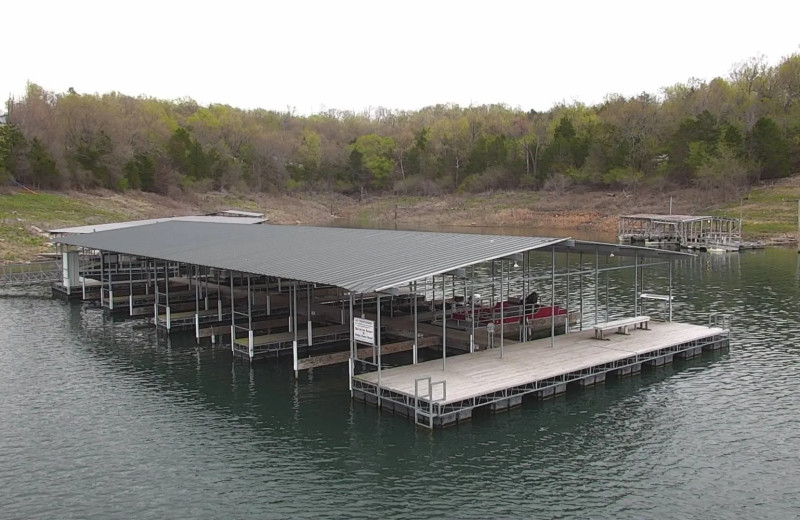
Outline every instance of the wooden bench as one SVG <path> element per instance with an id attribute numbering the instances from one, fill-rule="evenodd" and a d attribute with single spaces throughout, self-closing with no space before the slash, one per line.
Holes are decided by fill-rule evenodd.
<path id="1" fill-rule="evenodd" d="M 621 334 L 628 334 L 629 327 L 648 329 L 650 318 L 649 316 L 634 316 L 636 317 L 625 318 L 602 323 L 594 324 L 595 338 L 598 339 L 604 339 L 602 334 L 606 331 L 616 329 L 616 333 Z"/>

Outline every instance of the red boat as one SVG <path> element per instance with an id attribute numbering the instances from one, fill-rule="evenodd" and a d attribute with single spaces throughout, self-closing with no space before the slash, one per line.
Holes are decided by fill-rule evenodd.
<path id="1" fill-rule="evenodd" d="M 563 325 L 563 316 L 567 315 L 568 310 L 557 305 L 551 306 L 531 305 L 516 303 L 512 301 L 497 302 L 494 306 L 486 306 L 474 307 L 475 326 L 485 326 L 491 323 L 498 325 L 502 323 L 507 324 L 518 324 L 522 321 L 531 321 L 550 317 L 554 315 L 558 321 L 560 316 Z M 472 321 L 473 311 L 469 306 L 452 312 L 449 319 L 459 322 L 467 322 Z"/>

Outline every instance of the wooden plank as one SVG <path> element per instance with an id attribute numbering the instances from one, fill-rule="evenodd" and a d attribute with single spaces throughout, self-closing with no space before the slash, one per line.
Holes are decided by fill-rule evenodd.
<path id="1" fill-rule="evenodd" d="M 323 366 L 347 362 L 350 358 L 350 351 L 345 351 L 306 358 L 298 360 L 298 369 L 301 370 Z M 413 349 L 413 340 L 405 341 L 382 345 L 381 349 L 382 355 L 386 355 L 411 350 Z M 420 338 L 418 342 L 418 348 L 424 348 L 441 344 L 440 338 L 430 337 Z M 357 357 L 360 359 L 371 359 L 374 347 L 364 347 L 357 350 Z"/>

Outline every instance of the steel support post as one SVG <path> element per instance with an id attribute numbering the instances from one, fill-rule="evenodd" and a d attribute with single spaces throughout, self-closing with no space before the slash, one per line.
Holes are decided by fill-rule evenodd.
<path id="1" fill-rule="evenodd" d="M 669 257 L 668 264 L 668 321 L 672 323 L 673 303 L 673 296 L 672 275 L 673 277 L 672 266 L 673 260 Z"/>
<path id="2" fill-rule="evenodd" d="M 443 313 L 442 326 L 442 371 L 445 371 L 446 367 L 446 309 L 445 286 L 445 276 L 446 275 L 442 274 L 442 309 Z M 435 289 L 435 280 L 433 285 Z"/>
<path id="3" fill-rule="evenodd" d="M 377 320 L 375 333 L 376 339 L 375 337 L 377 348 L 377 365 L 378 369 L 377 386 L 377 407 L 381 409 L 381 381 L 382 369 L 381 362 L 382 364 L 381 355 L 381 336 L 380 332 L 381 322 L 381 308 L 380 303 L 381 297 L 380 293 L 376 293 L 376 306 Z"/>
<path id="4" fill-rule="evenodd" d="M 598 322 L 599 291 L 598 284 L 599 286 L 599 250 L 600 249 L 596 248 L 595 253 L 595 268 L 594 287 L 595 291 L 594 300 L 594 324 L 596 325 Z"/>
<path id="5" fill-rule="evenodd" d="M 415 280 L 413 283 L 413 309 L 412 313 L 413 321 L 414 334 L 413 351 L 413 364 L 418 364 L 418 302 L 417 283 Z"/>
<path id="6" fill-rule="evenodd" d="M 555 289 L 555 277 L 556 257 L 556 253 L 554 245 L 551 249 L 551 348 L 555 348 L 555 296 L 556 298 Z"/>
<path id="7" fill-rule="evenodd" d="M 504 311 L 505 305 L 504 293 L 503 289 L 504 283 L 504 266 L 506 262 L 503 258 L 500 261 L 500 356 L 502 360 L 504 353 Z M 505 295 L 507 299 L 508 295 Z"/>
<path id="8" fill-rule="evenodd" d="M 349 388 L 352 398 L 353 392 L 354 364 L 357 354 L 356 346 L 354 336 L 354 317 L 353 313 L 354 303 L 354 294 L 351 290 L 349 293 L 349 324 L 350 338 L 349 342 L 350 348 L 349 373 Z"/>
<path id="9" fill-rule="evenodd" d="M 638 296 L 639 290 L 639 269 L 640 271 L 638 252 L 635 255 L 635 266 L 634 274 L 635 272 L 634 281 L 634 316 L 639 316 L 639 300 Z"/>
<path id="10" fill-rule="evenodd" d="M 569 329 L 570 299 L 570 272 L 569 255 L 568 251 L 565 255 L 566 267 L 566 299 L 565 303 L 566 309 L 565 322 L 564 326 L 565 328 L 564 333 L 565 335 L 569 334 Z"/>
<path id="11" fill-rule="evenodd" d="M 292 302 L 290 310 L 291 315 L 290 318 L 292 322 L 292 330 L 294 335 L 293 340 L 293 367 L 296 379 L 299 375 L 298 364 L 298 346 L 297 323 L 297 300 L 298 282 L 294 281 L 292 284 Z"/>

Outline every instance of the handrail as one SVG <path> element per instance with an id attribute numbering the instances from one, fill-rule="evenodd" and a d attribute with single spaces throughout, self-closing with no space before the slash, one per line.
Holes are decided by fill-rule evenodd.
<path id="1" fill-rule="evenodd" d="M 56 260 L 47 260 L 43 261 L 18 264 L 0 265 L 0 285 L 21 285 L 36 282 L 56 281 L 62 278 L 62 270 L 61 263 Z"/>

